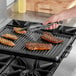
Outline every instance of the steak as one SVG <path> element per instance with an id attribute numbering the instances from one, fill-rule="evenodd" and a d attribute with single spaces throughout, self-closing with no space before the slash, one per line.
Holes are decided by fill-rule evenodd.
<path id="1" fill-rule="evenodd" d="M 46 42 L 57 43 L 62 43 L 63 41 L 63 40 L 53 36 L 54 35 L 48 32 L 44 32 L 41 36 L 41 39 L 48 41 Z"/>
<path id="2" fill-rule="evenodd" d="M 15 27 L 13 28 L 14 32 L 15 32 L 19 34 L 25 34 L 27 32 L 24 30 L 20 30 L 23 29 L 19 27 Z"/>
<path id="3" fill-rule="evenodd" d="M 6 45 L 11 46 L 15 46 L 15 44 L 11 41 L 0 37 L 0 43 Z"/>
<path id="4" fill-rule="evenodd" d="M 15 35 L 11 34 L 4 34 L 1 36 L 9 39 L 16 40 L 19 38 Z"/>
<path id="5" fill-rule="evenodd" d="M 29 50 L 48 50 L 52 49 L 52 44 L 39 43 L 37 43 L 27 42 L 25 45 L 25 47 Z"/>

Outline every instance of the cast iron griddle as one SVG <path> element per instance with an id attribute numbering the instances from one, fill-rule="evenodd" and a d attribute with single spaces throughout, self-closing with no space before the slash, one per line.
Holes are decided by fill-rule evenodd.
<path id="1" fill-rule="evenodd" d="M 35 50 L 31 51 L 26 49 L 25 47 L 25 43 L 28 42 L 35 42 L 46 43 L 50 44 L 49 43 L 41 39 L 40 36 L 43 34 L 40 32 L 45 32 L 40 30 L 39 29 L 39 33 L 38 31 L 36 32 L 28 32 L 28 33 L 23 35 L 17 34 L 13 31 L 13 25 L 11 26 L 12 25 L 8 26 L 8 24 L 0 33 L 0 37 L 3 33 L 4 34 L 8 33 L 16 35 L 19 37 L 18 40 L 13 41 L 16 45 L 14 47 L 10 47 L 5 45 L 0 44 L 0 53 L 10 54 L 22 56 L 33 58 L 37 58 L 38 60 L 38 58 L 44 60 L 49 60 L 58 61 L 62 55 L 66 50 L 69 45 L 71 44 L 74 39 L 73 37 L 67 35 L 61 34 L 57 34 L 57 33 L 52 35 L 54 35 L 54 36 L 63 40 L 64 42 L 60 44 L 53 44 L 53 48 L 48 51 L 46 50 L 42 51 L 38 51 L 37 49 L 37 51 Z"/>

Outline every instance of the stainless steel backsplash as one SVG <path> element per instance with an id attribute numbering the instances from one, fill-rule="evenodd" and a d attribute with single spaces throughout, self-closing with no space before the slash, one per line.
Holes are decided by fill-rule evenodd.
<path id="1" fill-rule="evenodd" d="M 6 0 L 0 0 L 0 23 L 7 19 L 8 17 L 6 4 Z"/>

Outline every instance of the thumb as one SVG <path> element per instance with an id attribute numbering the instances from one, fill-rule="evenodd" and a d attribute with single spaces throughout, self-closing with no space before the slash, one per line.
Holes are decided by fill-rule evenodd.
<path id="1" fill-rule="evenodd" d="M 52 23 L 50 22 L 52 21 L 48 20 L 44 22 L 43 25 L 47 25 L 48 23 Z"/>

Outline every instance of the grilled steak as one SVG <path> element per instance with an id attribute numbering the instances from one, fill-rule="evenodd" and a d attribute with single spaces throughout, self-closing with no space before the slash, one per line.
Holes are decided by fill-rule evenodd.
<path id="1" fill-rule="evenodd" d="M 15 35 L 9 34 L 4 34 L 1 36 L 9 39 L 16 40 L 19 38 Z"/>
<path id="2" fill-rule="evenodd" d="M 47 41 L 49 42 L 56 43 L 60 43 L 64 41 L 60 39 L 55 37 L 50 33 L 48 32 L 44 32 L 42 36 L 41 34 L 41 37 L 42 39 Z"/>
<path id="3" fill-rule="evenodd" d="M 11 41 L 0 37 L 0 43 L 5 44 L 3 45 L 14 46 L 16 45 Z"/>
<path id="4" fill-rule="evenodd" d="M 25 45 L 26 48 L 30 50 L 48 50 L 52 49 L 52 44 L 50 44 L 38 43 L 27 42 Z"/>
<path id="5" fill-rule="evenodd" d="M 20 30 L 23 28 L 18 27 L 14 27 L 13 29 L 16 33 L 21 34 L 25 34 L 27 32 L 24 30 Z"/>

